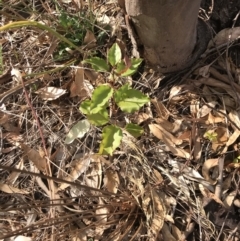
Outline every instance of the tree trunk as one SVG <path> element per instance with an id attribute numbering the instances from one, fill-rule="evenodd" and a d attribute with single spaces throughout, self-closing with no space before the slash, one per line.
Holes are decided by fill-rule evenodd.
<path id="1" fill-rule="evenodd" d="M 196 60 L 196 56 L 199 52 L 197 48 L 198 36 L 197 32 L 198 20 L 198 13 L 201 0 L 153 0 L 149 1 L 143 0 L 125 0 L 125 9 L 128 15 L 132 21 L 137 34 L 144 47 L 144 57 L 151 66 L 163 73 L 182 70 L 190 65 Z M 124 0 L 119 0 L 119 3 L 123 3 Z"/>

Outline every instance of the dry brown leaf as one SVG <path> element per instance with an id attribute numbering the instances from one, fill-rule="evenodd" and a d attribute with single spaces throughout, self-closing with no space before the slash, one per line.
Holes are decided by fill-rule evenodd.
<path id="1" fill-rule="evenodd" d="M 172 132 L 174 129 L 174 124 L 162 118 L 154 118 L 154 119 L 156 122 L 158 124 L 166 130 L 171 133 L 172 133 Z"/>
<path id="2" fill-rule="evenodd" d="M 200 102 L 194 99 L 194 100 L 191 101 L 190 110 L 191 115 L 193 116 L 197 116 L 198 113 L 200 108 Z"/>
<path id="3" fill-rule="evenodd" d="M 209 102 L 208 105 L 204 105 L 199 109 L 197 114 L 197 118 L 201 118 L 209 114 L 212 110 L 213 109 L 214 109 L 217 103 L 216 101 L 211 101 L 213 102 Z"/>
<path id="4" fill-rule="evenodd" d="M 164 180 L 161 174 L 158 170 L 154 169 L 153 170 L 153 175 L 154 173 L 153 178 L 154 180 L 158 185 L 164 182 L 162 181 Z"/>
<path id="5" fill-rule="evenodd" d="M 209 171 L 210 173 L 210 169 L 217 166 L 219 161 L 218 162 L 218 158 L 214 158 L 216 159 L 209 159 L 205 161 L 202 167 L 202 174 L 206 181 L 207 181 L 213 185 L 215 185 L 217 181 L 212 179 L 210 176 Z"/>
<path id="6" fill-rule="evenodd" d="M 33 239 L 32 238 L 20 235 L 19 235 L 13 239 L 15 240 L 13 241 L 32 241 Z"/>
<path id="7" fill-rule="evenodd" d="M 88 186 L 91 187 L 98 189 L 100 188 L 102 181 L 102 167 L 100 157 L 99 159 L 98 155 L 92 155 L 91 158 L 91 163 L 89 169 L 87 170 L 87 174 L 85 178 L 85 181 Z"/>
<path id="8" fill-rule="evenodd" d="M 70 97 L 72 97 L 79 96 L 81 99 L 86 97 L 90 97 L 93 90 L 93 86 L 91 85 L 89 81 L 84 79 L 84 69 L 82 68 L 78 68 L 75 73 L 75 79 L 72 83 L 70 89 Z"/>
<path id="9" fill-rule="evenodd" d="M 191 130 L 186 130 L 182 132 L 178 137 L 178 139 L 182 139 L 181 140 L 189 142 L 191 139 L 191 132 L 192 134 Z"/>
<path id="10" fill-rule="evenodd" d="M 210 65 L 206 65 L 202 67 L 195 71 L 198 71 L 198 74 L 203 77 L 209 77 L 210 76 L 209 69 L 211 65 L 209 64 Z"/>
<path id="11" fill-rule="evenodd" d="M 228 140 L 228 132 L 227 128 L 223 127 L 217 127 L 215 131 L 216 134 L 217 132 L 217 142 L 223 144 L 225 144 Z"/>
<path id="12" fill-rule="evenodd" d="M 212 131 L 217 134 L 216 139 L 216 141 L 212 141 L 212 148 L 215 152 L 218 148 L 218 147 L 224 145 L 228 140 L 228 132 L 227 128 L 223 127 L 218 127 L 214 130 L 209 130 L 208 132 L 210 133 Z"/>
<path id="13" fill-rule="evenodd" d="M 170 151 L 176 156 L 185 158 L 189 159 L 190 157 L 190 153 L 189 153 L 183 149 L 179 148 L 178 149 L 175 145 L 177 142 L 178 144 L 182 142 L 182 140 L 176 138 L 171 134 L 162 128 L 158 125 L 154 124 L 150 124 L 149 127 L 150 130 L 153 134 L 155 136 L 163 141 L 166 145 L 169 150 Z"/>
<path id="14" fill-rule="evenodd" d="M 164 137 L 168 139 L 173 143 L 176 145 L 180 145 L 182 144 L 182 140 L 179 139 L 174 136 L 165 129 L 163 128 L 165 127 L 159 124 L 150 124 L 149 126 L 151 131 L 154 135 L 160 139 L 164 140 L 163 139 Z M 162 123 L 160 124 L 164 124 L 166 123 Z"/>
<path id="15" fill-rule="evenodd" d="M 0 183 L 0 190 L 3 192 L 11 194 L 15 193 L 24 194 L 28 194 L 30 193 L 24 190 L 19 189 L 7 184 L 4 184 Z"/>
<path id="16" fill-rule="evenodd" d="M 193 142 L 194 150 L 193 155 L 195 160 L 198 161 L 196 160 L 200 160 L 202 153 L 202 148 L 201 139 L 198 135 L 197 133 L 194 139 L 194 144 Z"/>
<path id="17" fill-rule="evenodd" d="M 174 225 L 171 226 L 172 232 L 172 233 L 175 239 L 177 240 L 181 240 L 182 232 Z"/>
<path id="18" fill-rule="evenodd" d="M 101 239 L 103 232 L 107 229 L 106 222 L 107 224 L 107 219 L 109 212 L 109 207 L 108 209 L 105 205 L 104 207 L 104 203 L 100 197 L 99 199 L 99 206 L 96 210 L 96 219 L 98 220 L 98 224 L 95 231 L 95 235 L 94 240 L 96 240 L 96 241 Z"/>
<path id="19" fill-rule="evenodd" d="M 206 124 L 211 124 L 224 123 L 225 119 L 225 117 L 223 116 L 215 116 L 210 112 L 208 115 L 208 120 L 207 118 Z"/>
<path id="20" fill-rule="evenodd" d="M 222 201 L 213 193 L 212 193 L 206 188 L 201 184 L 199 184 L 199 189 L 204 197 L 206 197 L 210 199 L 212 199 L 221 205 L 226 208 L 226 207 Z"/>
<path id="21" fill-rule="evenodd" d="M 4 124 L 9 120 L 10 116 L 4 113 L 0 112 L 0 125 L 3 125 Z"/>
<path id="22" fill-rule="evenodd" d="M 206 84 L 207 86 L 211 86 L 215 87 L 220 88 L 224 91 L 226 91 L 229 95 L 233 97 L 235 101 L 238 101 L 238 99 L 237 99 L 235 91 L 232 89 L 231 85 L 226 84 L 221 82 L 218 80 L 211 78 L 202 78 L 198 80 L 198 83 Z"/>
<path id="23" fill-rule="evenodd" d="M 152 190 L 152 200 L 151 200 L 153 203 L 153 215 L 151 224 L 149 228 L 148 227 L 148 232 L 149 240 L 155 241 L 164 225 L 164 221 L 166 214 L 166 208 L 164 203 L 164 199 L 165 195 L 163 192 L 159 192 L 157 193 L 153 188 Z"/>
<path id="24" fill-rule="evenodd" d="M 44 57 L 45 58 L 47 58 L 52 55 L 58 46 L 59 44 L 59 39 L 56 37 L 52 36 L 49 38 L 46 38 L 47 37 L 42 35 L 41 35 L 40 34 L 38 39 L 41 45 L 45 43 L 43 42 L 46 42 L 46 39 L 48 40 L 47 43 L 47 44 L 51 44 L 50 45 L 47 49 L 47 51 Z M 46 73 L 43 78 L 45 78 L 45 75 L 47 75 L 52 79 L 53 77 Z M 40 36 L 43 36 L 44 38 L 40 38 Z"/>
<path id="25" fill-rule="evenodd" d="M 18 85 L 19 85 L 23 84 L 21 82 L 22 78 L 22 74 L 21 73 L 18 69 L 14 68 L 13 67 L 11 71 L 11 75 L 13 79 L 14 80 L 15 80 Z"/>
<path id="26" fill-rule="evenodd" d="M 86 77 L 90 82 L 92 84 L 96 83 L 97 78 L 98 80 L 99 73 L 98 73 L 95 71 L 91 69 L 86 69 L 85 68 L 84 73 Z"/>
<path id="27" fill-rule="evenodd" d="M 212 186 L 209 182 L 205 180 L 203 176 L 201 176 L 199 172 L 188 166 L 175 160 L 171 159 L 169 159 L 168 162 L 173 168 L 172 167 L 172 172 L 177 173 L 181 173 L 180 177 L 181 181 L 182 185 L 182 187 L 184 183 L 188 183 L 183 179 L 187 179 L 190 180 L 195 181 L 202 184 L 207 187 L 208 187 L 210 191 L 214 190 Z M 182 175 L 185 178 L 181 178 Z M 181 184 L 180 187 L 181 189 Z M 189 189 L 188 186 L 187 188 Z"/>
<path id="28" fill-rule="evenodd" d="M 240 113 L 234 110 L 230 110 L 232 111 L 228 114 L 230 120 L 234 123 L 235 123 L 238 128 L 240 128 Z M 233 125 L 232 126 L 234 129 L 238 129 Z"/>
<path id="29" fill-rule="evenodd" d="M 43 100 L 47 100 L 49 101 L 57 99 L 66 93 L 66 90 L 59 88 L 48 86 L 50 87 L 45 87 L 40 89 L 35 92 L 35 93 L 39 95 L 39 97 L 43 99 Z"/>
<path id="30" fill-rule="evenodd" d="M 148 114 L 144 112 L 140 112 L 142 113 L 137 114 L 135 118 L 134 119 L 137 124 L 140 124 L 147 120 L 151 118 L 152 117 Z"/>
<path id="31" fill-rule="evenodd" d="M 226 144 L 226 145 L 221 153 L 223 154 L 227 152 L 228 147 L 234 143 L 235 143 L 235 142 L 240 135 L 240 132 L 237 128 L 234 132 L 229 138 Z"/>
<path id="32" fill-rule="evenodd" d="M 227 208 L 230 208 L 231 207 L 234 200 L 237 194 L 237 191 L 235 190 L 231 192 L 230 192 L 224 200 L 223 203 Z"/>
<path id="33" fill-rule="evenodd" d="M 169 96 L 170 102 L 173 98 L 174 101 L 174 97 L 178 96 L 179 94 L 182 90 L 183 86 L 175 86 L 171 88 Z"/>
<path id="34" fill-rule="evenodd" d="M 6 65 L 4 68 L 5 69 L 0 75 L 0 85 L 4 84 L 6 82 L 10 81 L 12 79 L 11 74 L 11 70 L 9 66 L 8 69 Z M 1 42 L 0 44 L 1 46 Z"/>
<path id="35" fill-rule="evenodd" d="M 116 171 L 111 170 L 107 169 L 109 170 L 106 170 L 103 181 L 104 185 L 107 189 L 108 191 L 113 193 L 117 193 L 119 184 L 120 184 L 120 182 L 118 174 Z"/>
<path id="36" fill-rule="evenodd" d="M 209 42 L 208 47 L 209 48 L 217 46 L 215 47 L 217 47 L 223 44 L 225 44 L 229 42 L 235 41 L 235 40 L 239 39 L 240 33 L 240 27 L 236 27 L 232 28 L 226 28 L 217 33 L 217 35 Z"/>
<path id="37" fill-rule="evenodd" d="M 82 0 L 73 0 L 73 1 L 76 5 L 78 8 L 78 10 L 81 10 L 84 6 L 84 1 Z"/>
<path id="38" fill-rule="evenodd" d="M 31 148 L 24 144 L 20 144 L 21 147 L 24 153 L 24 155 L 26 155 L 30 161 L 32 161 L 34 164 L 40 171 L 45 172 L 46 172 L 47 165 L 47 161 L 46 158 L 42 158 L 39 153 L 39 152 L 34 149 Z"/>
<path id="39" fill-rule="evenodd" d="M 93 32 L 89 30 L 88 29 L 84 38 L 84 44 L 85 44 L 87 49 L 90 49 L 96 47 L 96 44 L 97 40 Z"/>
<path id="40" fill-rule="evenodd" d="M 8 177 L 6 183 L 10 185 L 13 185 L 14 184 L 21 173 L 22 172 L 11 172 L 11 173 Z M 21 158 L 20 162 L 16 165 L 15 166 L 16 169 L 21 170 L 22 170 L 24 166 L 24 162 L 22 158 Z"/>
<path id="41" fill-rule="evenodd" d="M 19 134 L 19 128 L 13 127 L 12 130 L 14 131 L 15 128 L 16 132 L 7 132 L 2 134 L 2 136 L 3 138 L 8 140 L 10 143 L 14 143 L 21 142 L 23 139 L 22 135 Z M 6 125 L 2 125 L 5 127 L 6 127 Z M 8 127 L 9 127 L 13 125 L 9 125 Z"/>
<path id="42" fill-rule="evenodd" d="M 72 182 L 74 181 L 81 175 L 89 168 L 89 165 L 91 161 L 91 156 L 86 156 L 78 160 L 73 161 L 77 164 L 75 166 L 70 173 L 65 179 L 66 180 Z M 66 189 L 66 188 L 71 185 L 67 183 L 61 183 L 57 191 Z"/>
<path id="43" fill-rule="evenodd" d="M 163 118 L 165 120 L 167 120 L 169 117 L 169 112 L 165 106 L 164 107 L 163 103 L 155 98 L 156 99 L 151 99 L 151 103 L 153 104 L 156 109 L 156 111 L 158 115 L 158 117 Z"/>
<path id="44" fill-rule="evenodd" d="M 162 228 L 162 231 L 161 232 L 163 236 L 163 240 L 172 241 L 177 241 L 177 239 L 175 239 L 173 235 L 170 233 L 168 225 L 165 223 L 164 224 Z"/>
<path id="45" fill-rule="evenodd" d="M 220 80 L 228 84 L 229 83 L 229 79 L 228 75 L 224 74 L 221 73 L 216 70 L 216 69 L 212 67 L 208 70 L 210 70 L 211 75 L 215 77 L 215 78 Z M 240 85 L 239 87 L 238 83 L 232 82 L 231 83 L 238 92 L 240 92 Z"/>

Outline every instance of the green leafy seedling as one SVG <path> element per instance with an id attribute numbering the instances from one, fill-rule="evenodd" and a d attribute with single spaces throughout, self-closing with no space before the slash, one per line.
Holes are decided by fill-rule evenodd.
<path id="1" fill-rule="evenodd" d="M 207 131 L 206 133 L 205 131 L 204 138 L 205 138 L 209 140 L 211 142 L 216 142 L 217 140 L 217 133 L 215 132 Z"/>
<path id="2" fill-rule="evenodd" d="M 78 46 L 80 46 L 83 44 L 85 35 L 86 35 L 87 30 L 91 30 L 93 25 L 89 21 L 87 17 L 87 13 L 80 13 L 76 16 L 60 10 L 60 14 L 58 20 L 57 32 L 63 36 L 71 42 Z M 58 45 L 58 46 L 54 54 L 54 58 L 57 59 L 67 59 L 71 57 L 70 52 L 66 49 L 72 49 L 72 47 L 68 44 L 65 42 L 61 41 Z"/>
<path id="3" fill-rule="evenodd" d="M 93 92 L 92 99 L 83 101 L 80 106 L 80 111 L 85 114 L 88 120 L 92 125 L 99 126 L 106 125 L 102 131 L 102 139 L 99 150 L 99 154 L 108 155 L 106 154 L 112 155 L 114 151 L 120 144 L 123 136 L 121 128 L 114 125 L 107 124 L 109 121 L 108 108 L 110 100 L 114 101 L 123 112 L 130 113 L 137 111 L 145 104 L 149 102 L 149 98 L 138 90 L 131 88 L 129 84 L 126 84 L 116 90 L 106 84 L 104 85 L 99 85 Z M 83 62 L 91 65 L 93 69 L 99 72 L 110 72 L 109 74 L 113 76 L 128 76 L 134 74 L 137 70 L 143 59 L 131 59 L 128 65 L 122 59 L 122 54 L 119 45 L 115 43 L 108 51 L 108 62 L 103 59 L 98 57 L 94 57 L 84 60 Z M 125 130 L 135 137 L 139 137 L 143 132 L 142 127 L 132 123 L 130 123 L 125 126 Z"/>
<path id="4" fill-rule="evenodd" d="M 240 156 L 239 156 L 235 158 L 234 157 L 233 163 L 240 163 Z"/>

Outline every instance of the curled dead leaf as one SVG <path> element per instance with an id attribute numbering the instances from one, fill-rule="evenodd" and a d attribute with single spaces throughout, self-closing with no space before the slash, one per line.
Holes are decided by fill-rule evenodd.
<path id="1" fill-rule="evenodd" d="M 213 185 L 215 185 L 217 181 L 212 179 L 210 176 L 210 172 L 211 168 L 216 167 L 218 164 L 218 158 L 214 158 L 216 159 L 209 159 L 205 161 L 202 167 L 202 174 L 206 181 L 207 181 Z"/>
<path id="2" fill-rule="evenodd" d="M 40 171 L 45 172 L 46 172 L 47 165 L 47 161 L 46 158 L 41 157 L 41 156 L 38 151 L 35 151 L 37 150 L 31 148 L 26 145 L 21 143 L 20 145 L 24 153 L 24 155 L 26 155 L 30 161 L 34 162 L 33 163 Z"/>
<path id="3" fill-rule="evenodd" d="M 43 100 L 47 100 L 49 101 L 54 100 L 60 97 L 66 93 L 66 90 L 59 88 L 48 86 L 50 87 L 46 87 L 42 88 L 35 92 L 35 93 L 39 95 L 39 97 L 43 99 Z"/>
<path id="4" fill-rule="evenodd" d="M 84 38 L 84 44 L 86 44 L 86 48 L 89 49 L 90 49 L 96 46 L 97 39 L 96 38 L 93 32 L 89 30 L 88 29 Z"/>
<path id="5" fill-rule="evenodd" d="M 235 27 L 233 28 L 226 28 L 220 31 L 214 38 L 214 39 L 209 42 L 208 48 L 213 47 L 217 47 L 223 44 L 234 41 L 238 39 L 239 39 L 240 33 L 240 27 Z"/>
<path id="6" fill-rule="evenodd" d="M 89 81 L 84 79 L 84 70 L 80 64 L 80 68 L 77 69 L 75 73 L 75 79 L 72 83 L 70 87 L 70 97 L 73 97 L 78 96 L 81 98 L 83 98 L 91 96 L 93 89 L 93 87 Z"/>
<path id="7" fill-rule="evenodd" d="M 117 193 L 119 184 L 120 182 L 119 177 L 117 172 L 112 170 L 106 170 L 103 181 L 104 182 L 104 186 L 106 187 L 108 191 L 113 193 Z"/>
<path id="8" fill-rule="evenodd" d="M 151 102 L 154 106 L 159 117 L 165 119 L 166 121 L 169 117 L 169 112 L 165 106 L 164 107 L 163 103 L 155 98 L 156 99 L 151 99 Z"/>
<path id="9" fill-rule="evenodd" d="M 179 139 L 175 137 L 170 133 L 165 130 L 159 125 L 154 124 L 150 124 L 149 127 L 149 128 L 153 135 L 160 139 L 161 140 L 165 143 L 169 151 L 172 152 L 173 155 L 180 157 L 189 159 L 190 157 L 190 153 L 189 153 L 183 149 L 176 147 L 177 143 L 178 145 L 182 143 L 182 140 Z"/>
<path id="10" fill-rule="evenodd" d="M 76 180 L 79 176 L 87 170 L 91 161 L 91 156 L 85 156 L 85 157 L 75 161 L 76 165 L 75 166 L 70 173 L 65 179 L 66 180 L 72 182 Z M 67 188 L 67 187 L 71 185 L 67 183 L 61 183 L 61 184 L 58 189 L 59 190 L 63 190 Z"/>
<path id="11" fill-rule="evenodd" d="M 164 225 L 164 221 L 166 214 L 166 208 L 164 202 L 165 193 L 159 192 L 158 193 L 153 189 L 152 188 L 151 202 L 153 202 L 153 215 L 151 224 L 148 230 L 148 234 L 150 238 L 149 240 L 157 240 L 159 233 L 163 227 Z"/>
<path id="12" fill-rule="evenodd" d="M 18 188 L 16 188 L 10 185 L 6 184 L 4 184 L 0 183 L 0 190 L 3 192 L 11 194 L 15 193 L 24 194 L 28 194 L 30 193 L 26 191 Z"/>

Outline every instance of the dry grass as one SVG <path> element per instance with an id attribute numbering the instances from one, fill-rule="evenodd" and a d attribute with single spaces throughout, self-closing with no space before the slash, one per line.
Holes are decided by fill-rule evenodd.
<path id="1" fill-rule="evenodd" d="M 159 75 L 144 73 L 136 80 L 132 80 L 134 87 L 142 90 L 156 100 L 139 113 L 126 117 L 143 125 L 145 134 L 137 140 L 126 135 L 121 146 L 112 157 L 97 155 L 102 130 L 94 127 L 81 139 L 76 139 L 71 145 L 66 145 L 64 141 L 69 129 L 78 121 L 85 117 L 78 111 L 82 96 L 72 96 L 71 87 L 81 60 L 92 55 L 106 56 L 107 49 L 115 40 L 116 35 L 124 42 L 126 35 L 119 9 L 114 1 L 50 1 L 11 0 L 2 2 L 0 25 L 4 26 L 12 21 L 33 20 L 46 25 L 68 39 L 74 39 L 79 51 L 75 49 L 64 51 L 68 46 L 50 32 L 34 27 L 18 27 L 1 33 L 2 56 L 0 53 L 0 102 L 1 147 L 0 171 L 1 175 L 0 190 L 0 239 L 5 240 L 22 235 L 23 240 L 127 240 L 235 240 L 236 232 L 230 233 L 236 222 L 228 223 L 236 217 L 237 206 L 232 206 L 234 218 L 230 219 L 215 214 L 220 212 L 221 206 L 228 212 L 226 198 L 234 194 L 239 201 L 237 189 L 239 185 L 239 163 L 232 164 L 239 155 L 239 114 L 235 110 L 238 102 L 238 83 L 232 84 L 226 83 L 226 75 L 223 69 L 217 71 L 214 66 L 210 68 L 211 81 L 192 73 L 198 81 L 187 79 L 180 85 L 169 84 L 159 92 L 158 88 L 153 88 L 158 82 Z M 43 100 L 35 91 L 47 86 L 65 89 L 67 93 L 54 100 Z M 95 81 L 94 86 L 107 76 L 98 76 L 92 70 L 86 69 L 85 77 Z M 215 158 L 219 164 L 221 155 L 225 157 L 223 169 L 214 166 L 211 161 L 208 167 L 203 163 Z M 89 29 L 97 39 L 97 43 L 83 43 Z M 70 17 L 74 27 L 62 28 L 60 15 L 69 23 L 66 17 Z M 109 27 L 95 17 L 97 13 L 110 18 Z M 207 208 L 208 200 L 213 200 L 215 213 Z M 112 116 L 114 121 L 125 121 L 125 116 Z M 209 55 L 203 61 L 215 60 L 217 55 Z M 219 173 L 224 175 L 220 184 L 215 182 Z M 217 183 L 221 186 L 222 195 L 216 192 Z M 226 227 L 220 230 L 219 225 L 225 221 Z M 16 77 L 9 74 L 14 68 Z M 229 142 L 233 135 L 237 135 L 233 142 Z M 81 24 L 77 25 L 75 16 Z M 202 174 L 203 178 L 196 175 Z M 25 83 L 23 87 L 21 80 Z"/>

